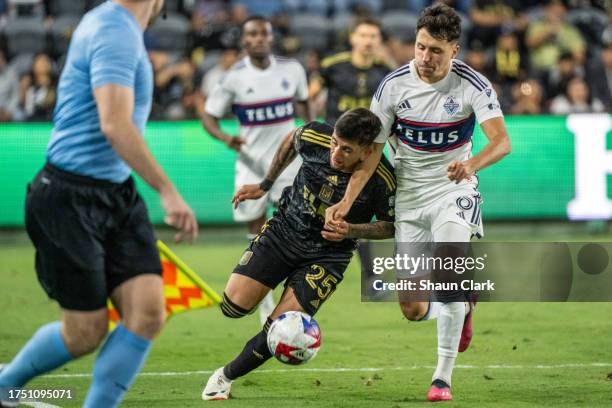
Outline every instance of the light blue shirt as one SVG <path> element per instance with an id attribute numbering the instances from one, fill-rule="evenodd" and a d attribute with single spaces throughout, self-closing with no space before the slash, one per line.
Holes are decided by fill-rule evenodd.
<path id="1" fill-rule="evenodd" d="M 134 16 L 125 8 L 111 1 L 107 1 L 86 14 L 74 31 L 70 44 L 65 65 L 58 84 L 58 98 L 54 113 L 54 126 L 47 152 L 47 161 L 63 170 L 77 174 L 118 183 L 125 182 L 132 170 L 115 152 L 101 131 L 97 107 L 93 92 L 97 88 L 109 84 L 116 84 L 133 89 L 135 99 L 134 104 L 133 123 L 143 133 L 151 108 L 153 85 L 152 68 L 144 45 L 143 34 Z"/>

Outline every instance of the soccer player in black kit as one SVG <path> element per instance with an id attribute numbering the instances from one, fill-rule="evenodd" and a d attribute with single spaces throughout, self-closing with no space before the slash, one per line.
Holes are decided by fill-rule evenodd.
<path id="1" fill-rule="evenodd" d="M 332 225 L 329 230 L 324 230 L 325 209 L 342 199 L 353 169 L 370 155 L 373 139 L 381 129 L 380 120 L 367 108 L 357 108 L 347 112 L 338 119 L 334 128 L 326 124 L 312 122 L 295 130 L 287 136 L 278 149 L 265 179 L 259 185 L 245 185 L 234 195 L 234 206 L 244 200 L 262 198 L 280 174 L 299 154 L 304 160 L 292 186 L 285 189 L 281 198 L 279 208 L 246 250 L 232 273 L 226 286 L 221 307 L 223 314 L 232 318 L 240 318 L 250 313 L 270 290 L 285 280 L 283 295 L 261 331 L 248 341 L 240 354 L 232 361 L 212 374 L 202 394 L 204 400 L 228 399 L 232 382 L 260 366 L 272 356 L 267 345 L 267 331 L 272 321 L 286 311 L 301 311 L 313 316 L 335 290 L 342 279 L 356 245 L 356 239 L 382 239 L 394 237 L 394 201 L 396 185 L 393 168 L 383 156 L 375 173 L 361 193 L 346 218 Z"/>

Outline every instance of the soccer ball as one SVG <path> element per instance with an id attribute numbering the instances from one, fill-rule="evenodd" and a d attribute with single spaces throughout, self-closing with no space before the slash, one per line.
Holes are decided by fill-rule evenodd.
<path id="1" fill-rule="evenodd" d="M 315 357 L 320 347 L 321 341 L 321 334 L 320 329 L 316 321 L 310 316 L 304 313 L 296 311 L 290 311 L 280 315 L 270 326 L 267 337 L 267 344 L 272 355 L 285 364 L 298 365 L 306 362 Z"/>

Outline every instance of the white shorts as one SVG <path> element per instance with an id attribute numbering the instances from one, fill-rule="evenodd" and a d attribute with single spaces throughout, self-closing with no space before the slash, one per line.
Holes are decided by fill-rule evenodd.
<path id="1" fill-rule="evenodd" d="M 275 182 L 269 192 L 263 197 L 258 200 L 246 200 L 239 204 L 237 208 L 233 210 L 233 219 L 237 222 L 247 222 L 255 220 L 259 218 L 266 213 L 269 204 L 275 205 L 279 200 L 285 187 L 291 186 L 296 175 L 301 165 L 301 160 L 298 156 L 283 172 Z M 241 187 L 246 184 L 257 184 L 263 181 L 272 161 L 272 157 L 267 158 L 254 163 L 245 160 L 237 159 L 235 169 L 235 193 Z"/>
<path id="2" fill-rule="evenodd" d="M 395 241 L 407 243 L 430 242 L 468 242 L 473 235 L 479 238 L 483 236 L 483 230 L 480 210 L 482 201 L 480 194 L 470 187 L 463 190 L 455 191 L 444 196 L 429 206 L 405 210 L 396 209 L 395 234 Z M 456 224 L 459 228 L 449 227 L 448 223 Z"/>

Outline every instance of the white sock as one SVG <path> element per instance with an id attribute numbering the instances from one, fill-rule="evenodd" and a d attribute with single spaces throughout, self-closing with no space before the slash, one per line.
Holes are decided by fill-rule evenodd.
<path id="1" fill-rule="evenodd" d="M 430 301 L 428 305 L 428 310 L 424 316 L 420 319 L 421 321 L 432 320 L 437 319 L 438 318 L 441 304 L 441 302 L 436 302 Z"/>
<path id="2" fill-rule="evenodd" d="M 458 347 L 465 315 L 466 306 L 464 302 L 450 302 L 441 304 L 437 325 L 438 337 L 438 362 L 436 370 L 431 380 L 439 379 L 445 382 L 450 386 L 451 382 L 452 372 L 458 352 Z"/>
<path id="3" fill-rule="evenodd" d="M 260 319 L 262 326 L 266 323 L 267 319 L 272 313 L 274 311 L 275 305 L 272 291 L 270 290 L 261 302 L 259 307 Z"/>

